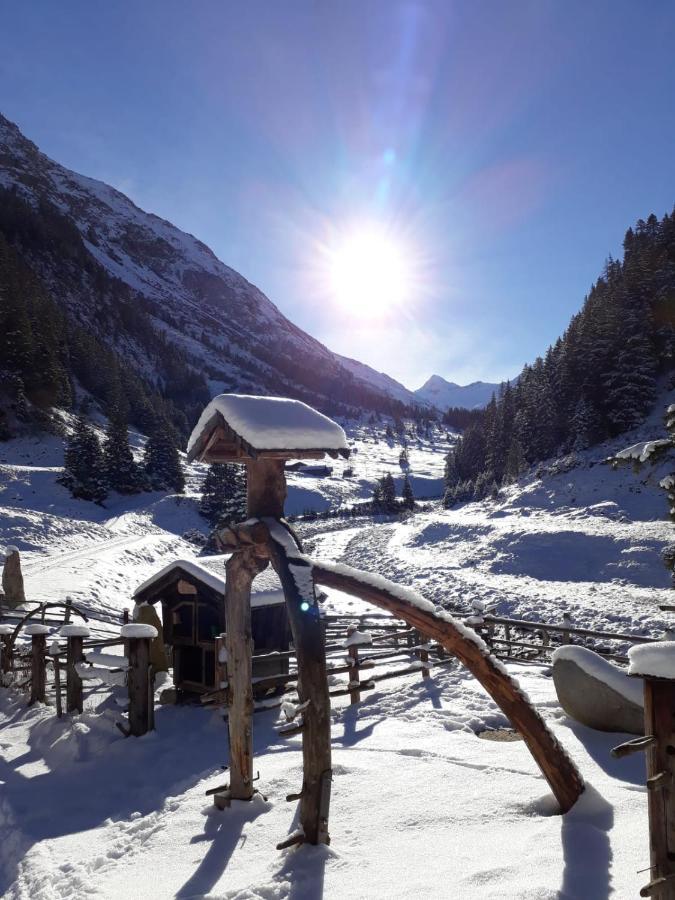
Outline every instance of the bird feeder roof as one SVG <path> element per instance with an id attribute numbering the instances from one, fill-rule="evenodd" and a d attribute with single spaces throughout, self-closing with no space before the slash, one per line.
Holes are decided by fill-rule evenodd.
<path id="1" fill-rule="evenodd" d="M 222 394 L 214 398 L 203 411 L 188 443 L 187 452 L 188 461 L 223 462 L 245 462 L 250 459 L 267 458 L 281 459 L 320 458 L 327 454 L 333 457 L 350 455 L 345 434 L 339 425 L 303 402 L 288 398 Z"/>

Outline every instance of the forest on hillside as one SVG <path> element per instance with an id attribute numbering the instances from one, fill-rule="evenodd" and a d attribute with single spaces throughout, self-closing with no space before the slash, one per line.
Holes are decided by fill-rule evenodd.
<path id="1" fill-rule="evenodd" d="M 642 421 L 655 402 L 658 377 L 672 372 L 675 366 L 675 212 L 660 220 L 653 214 L 625 233 L 623 260 L 610 259 L 563 335 L 539 358 L 524 367 L 515 384 L 505 383 L 480 416 L 468 424 L 446 463 L 446 505 L 483 497 L 505 482 L 513 481 L 530 465 L 558 453 L 582 449 L 619 434 Z"/>

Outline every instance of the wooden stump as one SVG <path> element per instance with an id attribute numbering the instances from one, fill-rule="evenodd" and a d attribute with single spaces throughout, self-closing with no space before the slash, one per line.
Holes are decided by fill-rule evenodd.
<path id="1" fill-rule="evenodd" d="M 84 660 L 83 645 L 83 636 L 77 635 L 67 637 L 66 678 L 66 709 L 69 713 L 73 712 L 82 713 L 83 709 L 83 687 L 82 680 L 75 666 Z"/>
<path id="2" fill-rule="evenodd" d="M 142 736 L 149 730 L 150 722 L 150 696 L 149 692 L 150 676 L 150 637 L 128 637 L 128 644 L 129 648 L 128 653 L 129 662 L 128 681 L 129 708 L 128 712 L 129 722 L 129 734 L 136 736 Z"/>
<path id="3" fill-rule="evenodd" d="M 290 556 L 286 545 L 274 539 L 274 531 L 285 527 L 279 522 L 272 524 L 272 539 L 269 544 L 272 563 L 280 578 L 284 591 L 296 654 L 299 674 L 298 692 L 303 711 L 302 739 L 303 759 L 303 782 L 300 798 L 300 820 L 304 834 L 304 842 L 312 844 L 329 843 L 328 823 L 332 775 L 331 764 L 330 703 L 327 679 L 324 633 L 315 596 L 309 597 L 298 586 L 304 582 L 302 568 L 306 571 L 311 582 L 311 570 L 305 561 Z M 296 546 L 295 536 L 289 529 L 284 530 Z"/>

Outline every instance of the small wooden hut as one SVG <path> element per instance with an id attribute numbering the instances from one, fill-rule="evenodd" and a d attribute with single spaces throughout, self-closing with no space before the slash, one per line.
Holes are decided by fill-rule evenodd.
<path id="1" fill-rule="evenodd" d="M 164 639 L 172 652 L 175 687 L 184 694 L 199 694 L 214 689 L 216 668 L 215 650 L 216 638 L 227 630 L 224 599 L 226 583 L 224 566 L 228 556 L 215 556 L 194 560 L 175 560 L 153 575 L 136 589 L 133 598 L 137 606 L 160 604 Z M 282 587 L 274 571 L 269 569 L 256 580 L 251 597 L 251 618 L 253 651 L 257 654 L 274 651 L 288 651 L 290 643 L 290 632 Z M 288 660 L 253 660 L 253 678 L 288 672 Z"/>

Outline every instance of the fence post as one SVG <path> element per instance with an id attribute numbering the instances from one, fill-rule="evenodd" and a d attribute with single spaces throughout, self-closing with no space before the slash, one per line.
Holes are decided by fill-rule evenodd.
<path id="1" fill-rule="evenodd" d="M 31 637 L 31 692 L 29 705 L 39 702 L 45 703 L 46 697 L 46 636 L 49 631 L 48 626 L 38 623 L 33 623 L 26 626 L 25 633 Z"/>
<path id="2" fill-rule="evenodd" d="M 55 698 L 57 718 L 61 718 L 63 714 L 60 669 L 60 658 L 59 660 L 60 646 L 57 638 L 52 641 L 49 649 L 49 653 L 52 658 L 54 673 Z"/>
<path id="3" fill-rule="evenodd" d="M 128 643 L 129 668 L 128 672 L 129 720 L 129 734 L 140 737 L 150 729 L 153 718 L 154 697 L 150 693 L 151 684 L 150 659 L 150 641 L 158 636 L 157 629 L 152 625 L 137 623 L 133 623 L 122 626 L 121 635 Z"/>
<path id="4" fill-rule="evenodd" d="M 361 698 L 361 694 L 359 686 L 360 680 L 360 673 L 358 644 L 350 644 L 349 641 L 352 635 L 358 632 L 358 626 L 353 624 L 348 626 L 347 631 L 347 651 L 350 662 L 349 682 L 350 694 L 350 704 L 354 704 L 360 702 Z"/>
<path id="5" fill-rule="evenodd" d="M 656 643 L 634 646 L 629 649 L 629 674 L 644 678 L 644 736 L 615 747 L 611 752 L 613 756 L 620 758 L 636 751 L 646 751 L 647 789 L 650 859 L 650 882 L 640 890 L 640 896 L 672 900 L 675 896 L 675 856 L 671 851 L 673 833 L 675 829 L 675 755 L 672 751 L 675 744 L 675 721 L 673 715 L 675 704 L 675 671 L 672 660 L 675 648 L 671 643 L 667 651 Z"/>
<path id="6" fill-rule="evenodd" d="M 84 660 L 83 645 L 84 638 L 90 636 L 89 628 L 85 625 L 73 624 L 66 624 L 60 628 L 60 636 L 67 638 L 66 687 L 66 712 L 72 712 L 83 713 L 83 689 L 82 680 L 76 666 Z"/>
<path id="7" fill-rule="evenodd" d="M 219 691 L 227 689 L 227 654 L 225 646 L 226 637 L 226 633 L 222 633 L 216 637 L 215 644 L 215 667 L 214 690 Z"/>
<path id="8" fill-rule="evenodd" d="M 14 628 L 9 624 L 3 623 L 0 626 L 0 687 L 4 684 L 4 676 L 8 674 L 12 671 L 13 663 L 13 654 L 11 638 Z"/>
<path id="9" fill-rule="evenodd" d="M 562 617 L 563 621 L 563 627 L 561 628 L 562 636 L 562 644 L 570 644 L 571 642 L 570 629 L 572 625 L 572 621 L 571 616 L 568 612 L 564 612 Z"/>
<path id="10" fill-rule="evenodd" d="M 418 631 L 417 633 L 420 641 L 418 652 L 419 659 L 422 663 L 422 667 L 421 670 L 423 679 L 430 677 L 430 667 L 423 665 L 429 661 L 429 655 L 427 647 L 428 641 L 427 637 Z"/>

